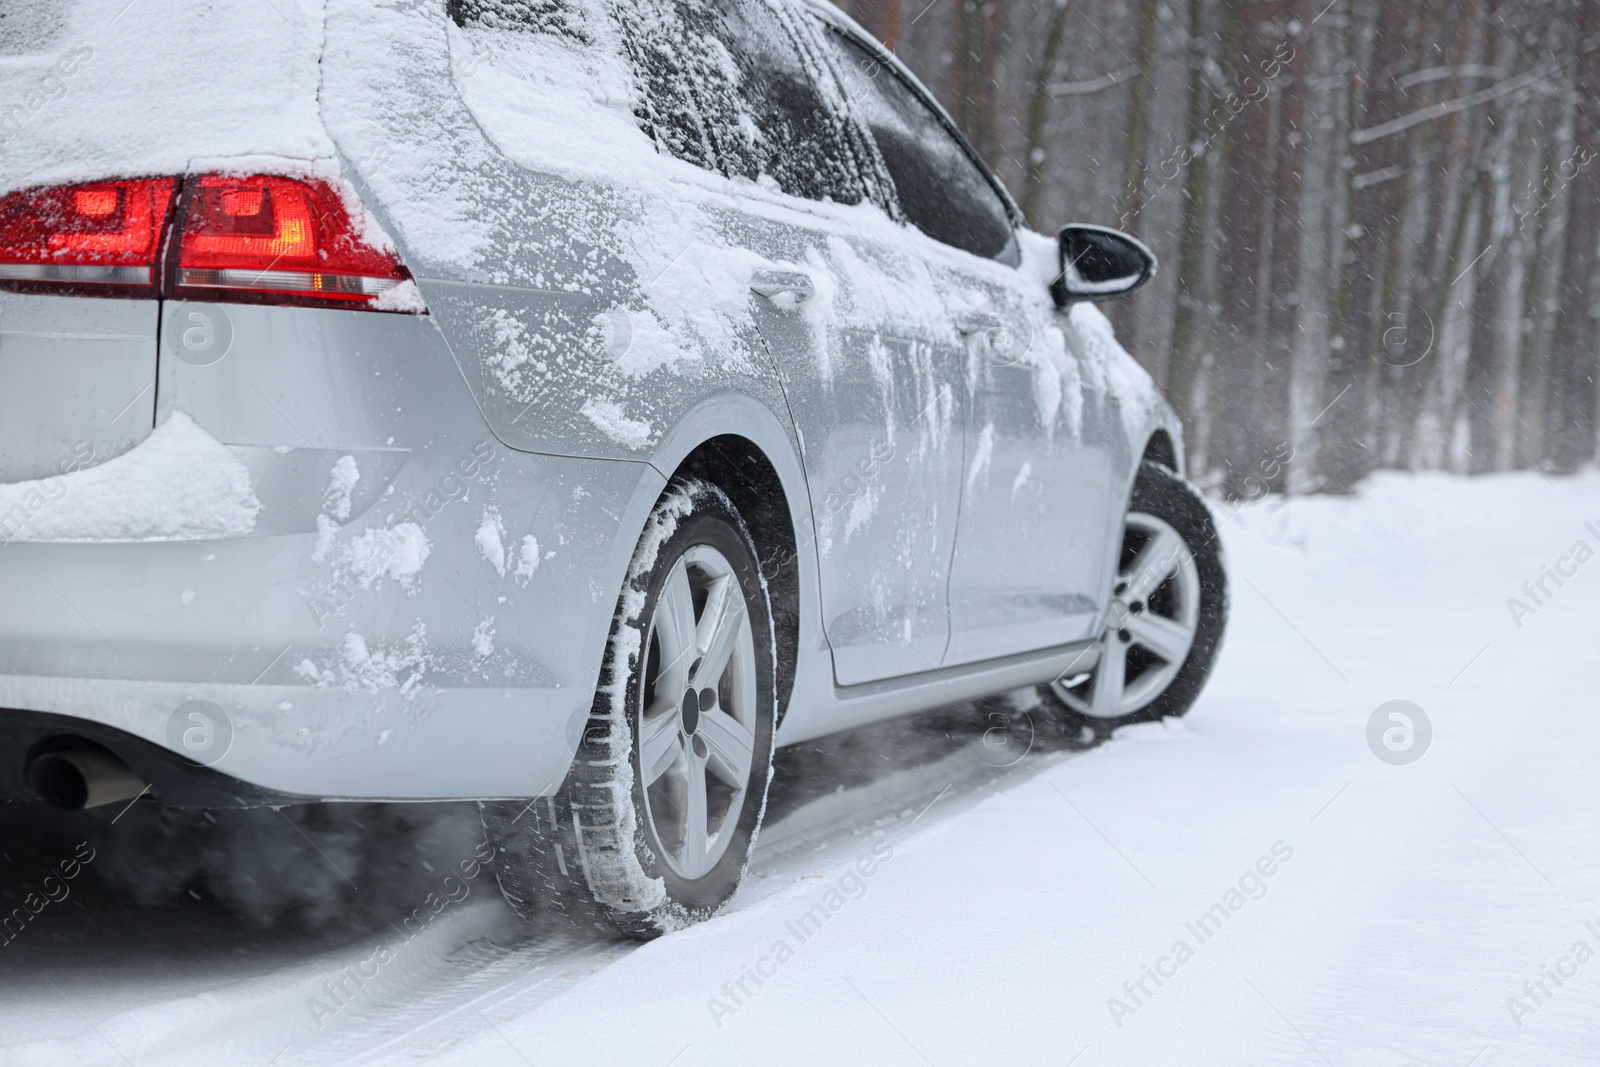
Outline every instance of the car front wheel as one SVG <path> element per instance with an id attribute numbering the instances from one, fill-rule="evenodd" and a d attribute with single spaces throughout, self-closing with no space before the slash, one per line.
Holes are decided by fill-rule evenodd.
<path id="1" fill-rule="evenodd" d="M 1064 715 L 1105 732 L 1121 725 L 1184 715 L 1199 696 L 1221 643 L 1228 611 L 1227 582 L 1218 535 L 1208 508 L 1196 490 L 1174 472 L 1147 461 L 1140 470 L 1127 516 L 1105 629 L 1096 644 L 1097 657 L 1090 670 L 1069 672 L 1046 688 Z"/>

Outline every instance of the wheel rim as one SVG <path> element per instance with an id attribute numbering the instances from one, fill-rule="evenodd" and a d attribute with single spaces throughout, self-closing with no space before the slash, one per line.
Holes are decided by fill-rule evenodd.
<path id="1" fill-rule="evenodd" d="M 641 667 L 637 765 L 653 847 L 662 863 L 683 879 L 695 880 L 711 872 L 726 853 L 745 806 L 752 767 L 757 710 L 754 638 L 742 584 L 727 557 L 705 544 L 692 547 L 676 562 L 661 590 L 648 629 Z"/>
<path id="2" fill-rule="evenodd" d="M 1198 625 L 1200 602 L 1200 579 L 1193 552 L 1173 527 L 1161 519 L 1145 513 L 1130 513 L 1127 519 L 1119 567 L 1105 633 L 1098 642 L 1099 660 L 1086 676 L 1059 680 L 1052 685 L 1059 699 L 1081 714 L 1098 719 L 1116 719 L 1145 709 L 1167 689 L 1181 669 L 1193 645 Z"/>

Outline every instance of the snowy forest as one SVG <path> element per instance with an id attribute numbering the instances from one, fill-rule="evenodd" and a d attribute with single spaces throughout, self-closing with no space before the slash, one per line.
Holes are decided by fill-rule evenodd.
<path id="1" fill-rule="evenodd" d="M 1235 500 L 1280 491 L 1346 492 L 1368 471 L 1385 468 L 1486 472 L 1523 468 L 1569 473 L 1595 457 L 1597 329 L 1593 280 L 1600 225 L 1600 4 L 1592 0 L 899 0 L 838 0 L 924 79 L 1015 194 L 1033 226 L 1049 232 L 1070 220 L 1116 224 L 1147 241 L 1162 261 L 1159 277 L 1131 300 L 1107 306 L 1124 340 L 1187 422 L 1192 475 Z"/>

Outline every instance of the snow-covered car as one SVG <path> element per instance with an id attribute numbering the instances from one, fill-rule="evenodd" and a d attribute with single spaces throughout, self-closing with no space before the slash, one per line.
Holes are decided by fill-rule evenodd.
<path id="1" fill-rule="evenodd" d="M 762 816 L 775 746 L 998 693 L 1024 711 L 1103 727 L 1186 712 L 1222 638 L 1226 579 L 1208 510 L 1184 480 L 1177 420 L 1093 304 L 1144 283 L 1155 262 L 1135 239 L 1090 225 L 1040 237 L 934 101 L 896 59 L 821 0 L 307 0 L 222 7 L 171 0 L 75 0 L 6 17 L 0 176 L 0 794 L 73 808 L 153 800 L 188 808 L 362 800 L 479 800 L 505 896 L 525 912 L 549 904 L 641 936 L 714 912 L 737 888 Z"/>

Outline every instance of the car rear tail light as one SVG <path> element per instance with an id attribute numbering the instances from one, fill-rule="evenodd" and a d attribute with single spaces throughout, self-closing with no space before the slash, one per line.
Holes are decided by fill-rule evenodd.
<path id="1" fill-rule="evenodd" d="M 129 294 L 154 291 L 159 254 L 175 184 L 171 178 L 99 182 L 19 191 L 0 197 L 0 283 L 9 288 L 43 288 Z"/>
<path id="2" fill-rule="evenodd" d="M 126 179 L 24 190 L 0 196 L 0 289 L 395 310 L 421 309 L 417 299 L 379 300 L 411 278 L 383 237 L 366 224 L 358 226 L 337 190 L 327 182 L 272 176 Z"/>
<path id="3" fill-rule="evenodd" d="M 327 183 L 268 176 L 232 177 L 210 175 L 189 180 L 177 220 L 173 272 L 167 295 L 181 298 L 243 300 L 345 307 L 371 305 L 373 300 L 410 278 L 394 253 L 376 246 L 358 231 L 338 194 Z"/>

